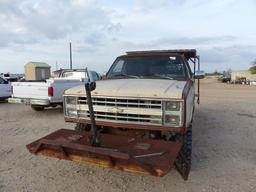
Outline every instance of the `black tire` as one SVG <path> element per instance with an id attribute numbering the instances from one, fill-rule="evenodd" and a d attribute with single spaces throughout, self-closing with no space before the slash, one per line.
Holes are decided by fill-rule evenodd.
<path id="1" fill-rule="evenodd" d="M 181 151 L 180 152 L 176 160 L 175 164 L 177 169 L 180 173 L 185 181 L 186 180 L 188 179 L 189 171 L 190 173 L 192 154 L 192 125 L 188 127 L 187 132 L 183 135 L 176 135 L 176 141 L 180 142 L 182 145 Z"/>
<path id="2" fill-rule="evenodd" d="M 193 125 L 189 126 L 187 131 L 185 135 L 184 134 L 183 142 L 182 151 L 186 158 L 189 164 L 190 165 L 191 165 L 192 155 L 192 126 Z"/>
<path id="3" fill-rule="evenodd" d="M 80 131 L 90 131 L 90 127 L 87 126 L 83 124 L 79 123 L 77 123 L 75 127 L 75 130 Z"/>
<path id="4" fill-rule="evenodd" d="M 35 105 L 31 105 L 31 108 L 36 111 L 43 111 L 45 107 L 43 106 Z"/>

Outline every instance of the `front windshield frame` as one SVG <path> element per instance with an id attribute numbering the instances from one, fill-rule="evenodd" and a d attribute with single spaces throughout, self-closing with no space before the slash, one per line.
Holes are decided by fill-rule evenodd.
<path id="1" fill-rule="evenodd" d="M 190 75 L 188 70 L 189 66 L 187 66 L 187 63 L 185 58 L 181 55 L 173 54 L 175 55 L 159 55 L 141 56 L 132 56 L 134 57 L 124 55 L 124 56 L 117 57 L 115 61 L 114 61 L 106 75 L 106 78 L 109 79 L 130 78 L 134 78 L 157 79 L 181 79 L 181 80 L 185 79 L 189 79 Z M 113 75 L 112 73 L 114 68 L 119 61 L 131 58 L 149 58 L 152 57 L 173 57 L 177 57 L 182 63 L 181 62 L 183 69 L 183 75 L 181 76 L 171 76 L 173 77 L 167 76 L 162 76 L 159 74 L 152 75 L 146 76 L 145 75 L 137 76 L 133 75 L 125 74 L 120 73 L 120 75 Z"/>

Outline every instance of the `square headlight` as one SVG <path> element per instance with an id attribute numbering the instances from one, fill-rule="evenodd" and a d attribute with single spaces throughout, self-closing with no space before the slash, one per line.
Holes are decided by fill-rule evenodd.
<path id="1" fill-rule="evenodd" d="M 72 117 L 77 117 L 77 97 L 73 96 L 65 96 L 64 101 L 65 101 L 64 106 L 64 110 L 65 116 Z"/>
<path id="2" fill-rule="evenodd" d="M 76 105 L 77 103 L 76 97 L 72 96 L 66 96 L 66 104 Z"/>
<path id="3" fill-rule="evenodd" d="M 163 102 L 163 125 L 170 126 L 178 127 L 182 126 L 183 120 L 183 115 L 182 115 L 184 111 L 183 110 L 183 101 L 180 101 L 175 100 L 171 101 L 167 101 Z"/>
<path id="4" fill-rule="evenodd" d="M 66 115 L 70 117 L 77 117 L 77 110 L 76 109 L 68 108 L 66 110 Z"/>
<path id="5" fill-rule="evenodd" d="M 181 107 L 181 102 L 179 101 L 167 101 L 165 104 L 165 110 L 168 111 L 180 111 Z"/>
<path id="6" fill-rule="evenodd" d="M 172 125 L 176 126 L 180 125 L 180 116 L 178 115 L 171 115 L 167 114 L 169 115 L 165 115 L 165 124 L 168 125 Z"/>

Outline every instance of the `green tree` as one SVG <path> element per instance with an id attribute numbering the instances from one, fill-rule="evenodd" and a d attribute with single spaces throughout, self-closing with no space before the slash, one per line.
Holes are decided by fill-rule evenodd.
<path id="1" fill-rule="evenodd" d="M 256 58 L 252 63 L 252 67 L 250 67 L 250 69 L 248 70 L 250 70 L 252 74 L 256 74 Z"/>

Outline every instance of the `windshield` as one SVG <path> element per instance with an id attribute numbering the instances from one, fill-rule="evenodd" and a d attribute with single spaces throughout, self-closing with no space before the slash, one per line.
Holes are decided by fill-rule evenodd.
<path id="1" fill-rule="evenodd" d="M 65 78 L 72 78 L 76 79 L 85 78 L 86 74 L 86 72 L 84 71 L 66 71 L 62 73 L 62 77 Z"/>
<path id="2" fill-rule="evenodd" d="M 118 59 L 115 61 L 107 75 L 108 78 L 122 77 L 135 78 L 166 78 L 170 79 L 180 77 L 186 77 L 185 73 L 183 60 L 178 56 L 148 56 L 146 57 L 126 57 Z"/>

